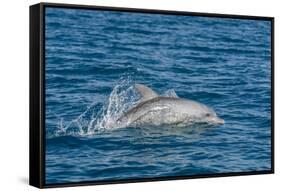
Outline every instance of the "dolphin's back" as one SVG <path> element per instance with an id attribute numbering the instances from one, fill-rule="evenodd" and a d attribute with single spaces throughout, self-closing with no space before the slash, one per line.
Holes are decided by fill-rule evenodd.
<path id="1" fill-rule="evenodd" d="M 199 107 L 197 102 L 190 100 L 183 99 L 179 98 L 169 97 L 155 97 L 155 98 L 142 102 L 141 102 L 127 112 L 120 118 L 119 118 L 117 122 L 126 123 L 126 125 L 137 124 L 152 124 L 156 125 L 165 124 L 169 124 L 180 123 L 186 120 L 186 107 Z"/>

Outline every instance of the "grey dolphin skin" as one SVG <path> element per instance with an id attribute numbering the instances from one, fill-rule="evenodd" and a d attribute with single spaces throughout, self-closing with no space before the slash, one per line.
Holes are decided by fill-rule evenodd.
<path id="1" fill-rule="evenodd" d="M 122 116 L 116 122 L 121 126 L 141 126 L 146 125 L 150 126 L 169 125 L 184 126 L 196 123 L 206 123 L 214 125 L 220 125 L 224 124 L 224 120 L 217 116 L 214 110 L 201 103 L 191 100 L 175 97 L 170 97 L 160 96 L 154 91 L 148 87 L 144 85 L 140 84 L 133 85 L 141 96 L 141 98 L 137 105 L 130 109 Z"/>

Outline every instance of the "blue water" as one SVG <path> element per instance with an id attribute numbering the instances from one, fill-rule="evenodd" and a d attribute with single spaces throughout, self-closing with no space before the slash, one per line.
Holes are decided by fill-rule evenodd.
<path id="1" fill-rule="evenodd" d="M 46 8 L 46 175 L 46 184 L 89 181 L 176 176 L 269 170 L 271 166 L 271 87 L 270 83 L 271 69 L 271 27 L 269 21 L 247 20 L 149 14 L 140 14 L 72 9 Z M 120 115 L 134 105 L 139 97 L 132 87 L 134 83 L 143 83 L 162 95 L 177 94 L 178 97 L 192 99 L 212 107 L 225 122 L 223 126 L 209 127 L 169 127 L 115 128 L 109 125 L 116 116 Z"/>

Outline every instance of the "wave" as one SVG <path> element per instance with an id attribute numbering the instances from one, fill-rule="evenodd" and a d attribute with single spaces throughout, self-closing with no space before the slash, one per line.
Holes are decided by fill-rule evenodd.
<path id="1" fill-rule="evenodd" d="M 79 115 L 74 119 L 68 122 L 64 121 L 64 118 L 60 118 L 54 131 L 51 137 L 66 136 L 89 136 L 98 133 L 124 128 L 124 126 L 118 125 L 117 120 L 125 113 L 131 108 L 138 104 L 140 99 L 140 95 L 134 87 L 134 81 L 129 77 L 122 77 L 117 83 L 110 94 L 107 102 L 103 103 L 99 102 L 94 102 L 89 105 L 86 110 Z M 174 89 L 170 89 L 166 91 L 161 95 L 168 97 L 178 97 Z"/>

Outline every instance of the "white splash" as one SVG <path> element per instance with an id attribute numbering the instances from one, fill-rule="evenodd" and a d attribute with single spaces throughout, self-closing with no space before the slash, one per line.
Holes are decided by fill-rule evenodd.
<path id="1" fill-rule="evenodd" d="M 165 97 L 171 97 L 178 98 L 178 96 L 175 91 L 174 89 L 170 89 L 166 91 L 163 95 Z"/>
<path id="2" fill-rule="evenodd" d="M 138 94 L 134 88 L 132 81 L 129 79 L 122 79 L 113 89 L 106 103 L 98 103 L 94 102 L 89 105 L 86 110 L 74 119 L 66 123 L 62 117 L 58 121 L 57 127 L 54 133 L 53 132 L 54 136 L 72 135 L 73 136 L 85 136 L 94 134 L 98 132 L 113 130 L 119 128 L 116 122 L 123 114 L 136 104 L 139 98 Z"/>
<path id="3" fill-rule="evenodd" d="M 136 98 L 137 96 L 135 91 L 133 85 L 129 86 L 129 87 L 124 89 L 124 85 L 118 85 L 116 86 L 115 86 L 109 97 L 108 102 L 104 108 L 103 110 L 103 114 L 96 120 L 92 120 L 90 125 L 89 128 L 91 132 L 99 131 L 104 130 L 110 130 L 114 129 L 119 128 L 116 122 L 122 115 L 124 113 L 136 103 Z"/>

